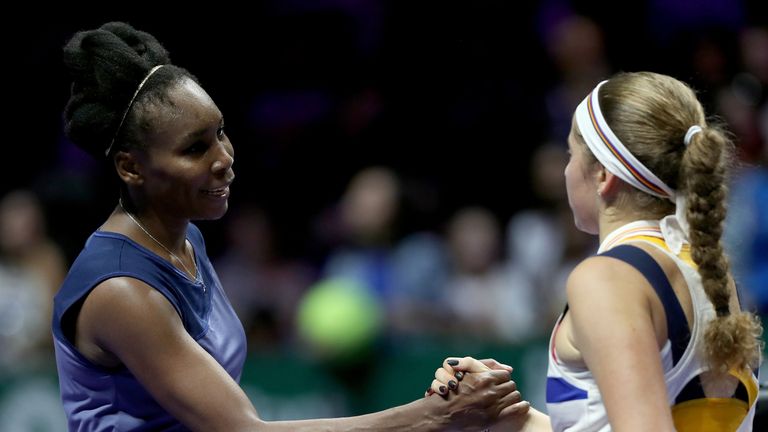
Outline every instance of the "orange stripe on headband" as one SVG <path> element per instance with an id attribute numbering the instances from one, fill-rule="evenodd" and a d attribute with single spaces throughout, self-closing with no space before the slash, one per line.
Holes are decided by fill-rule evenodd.
<path id="1" fill-rule="evenodd" d="M 591 122 L 599 137 L 612 153 L 630 172 L 634 178 L 650 189 L 662 196 L 670 196 L 665 191 L 639 173 L 635 167 L 631 165 L 615 147 L 605 135 L 597 121 L 592 104 L 592 98 L 590 94 L 587 99 L 587 106 L 589 115 Z"/>

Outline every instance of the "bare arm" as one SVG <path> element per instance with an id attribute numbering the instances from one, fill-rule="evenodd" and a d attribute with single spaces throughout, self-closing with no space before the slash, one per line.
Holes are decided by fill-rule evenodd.
<path id="1" fill-rule="evenodd" d="M 176 310 L 160 292 L 140 281 L 129 278 L 116 278 L 107 280 L 95 288 L 85 300 L 78 318 L 77 332 L 78 348 L 86 352 L 90 351 L 89 343 L 115 357 L 130 370 L 161 406 L 190 429 L 204 431 L 236 431 L 251 430 L 258 422 L 257 412 L 241 388 L 215 360 L 186 332 Z"/>
<path id="2" fill-rule="evenodd" d="M 415 430 L 427 431 L 483 425 L 489 424 L 509 405 L 520 400 L 502 397 L 515 391 L 507 373 L 486 372 L 469 378 L 471 385 L 466 394 L 448 401 L 437 398 L 422 399 L 399 407 L 358 417 L 278 422 L 265 422 L 259 419 L 256 410 L 240 387 L 213 358 L 189 336 L 174 308 L 161 293 L 142 282 L 129 278 L 114 278 L 106 281 L 95 288 L 86 299 L 78 317 L 77 334 L 78 348 L 90 358 L 116 358 L 126 366 L 168 412 L 192 430 L 207 431 L 335 431 L 358 430 L 378 431 Z"/>
<path id="3" fill-rule="evenodd" d="M 468 378 L 474 381 L 474 386 L 486 387 L 485 391 L 473 386 L 473 395 L 468 394 L 446 400 L 438 396 L 427 397 L 408 404 L 371 414 L 354 417 L 300 421 L 272 422 L 270 430 L 279 431 L 328 431 L 380 431 L 384 432 L 405 431 L 420 431 L 463 430 L 476 431 L 491 424 L 501 413 L 504 408 L 513 398 L 508 401 L 501 399 L 513 388 L 513 384 L 502 374 L 496 374 L 493 381 L 506 381 L 487 388 L 489 381 L 486 377 L 477 376 Z M 481 393 L 485 400 L 477 399 L 471 404 L 464 398 L 473 398 Z M 492 408 L 479 410 L 472 408 L 488 403 Z"/>
<path id="4" fill-rule="evenodd" d="M 605 257 L 594 257 L 580 264 L 572 273 L 567 283 L 567 290 L 573 342 L 581 353 L 587 366 L 594 376 L 602 396 L 612 428 L 616 431 L 674 431 L 656 335 L 651 313 L 650 296 L 653 291 L 643 276 L 628 264 Z"/>

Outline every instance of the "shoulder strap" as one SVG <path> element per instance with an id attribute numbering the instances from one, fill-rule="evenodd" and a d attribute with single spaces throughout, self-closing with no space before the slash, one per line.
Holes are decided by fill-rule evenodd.
<path id="1" fill-rule="evenodd" d="M 638 247 L 627 245 L 620 245 L 598 255 L 618 259 L 636 268 L 652 286 L 663 305 L 666 316 L 668 337 L 671 343 L 674 365 L 679 361 L 688 345 L 690 338 L 690 330 L 682 308 L 669 281 L 660 265 L 646 252 Z"/>

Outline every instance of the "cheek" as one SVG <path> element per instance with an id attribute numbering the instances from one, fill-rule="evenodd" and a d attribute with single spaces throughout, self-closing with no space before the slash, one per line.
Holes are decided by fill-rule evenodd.
<path id="1" fill-rule="evenodd" d="M 178 193 L 187 188 L 194 188 L 201 184 L 204 184 L 209 174 L 203 165 L 197 164 L 175 163 L 169 163 L 164 166 L 154 171 L 154 186 L 167 192 L 174 193 Z"/>
<path id="2" fill-rule="evenodd" d="M 564 173 L 564 179 L 567 190 L 569 194 L 572 193 L 574 178 L 574 168 L 573 164 L 570 160 L 565 168 Z"/>

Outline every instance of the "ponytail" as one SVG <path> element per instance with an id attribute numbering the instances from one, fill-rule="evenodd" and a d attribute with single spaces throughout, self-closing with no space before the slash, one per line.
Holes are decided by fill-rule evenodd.
<path id="1" fill-rule="evenodd" d="M 730 310 L 731 297 L 729 263 L 723 251 L 721 240 L 726 212 L 726 173 L 729 165 L 732 143 L 717 128 L 707 127 L 691 137 L 682 159 L 679 181 L 687 199 L 687 218 L 689 225 L 692 258 L 697 265 L 704 289 L 716 312 L 716 317 L 709 324 L 705 331 L 706 356 L 715 372 L 725 372 L 730 369 L 755 368 L 760 360 L 762 326 L 756 316 L 748 312 Z"/>

